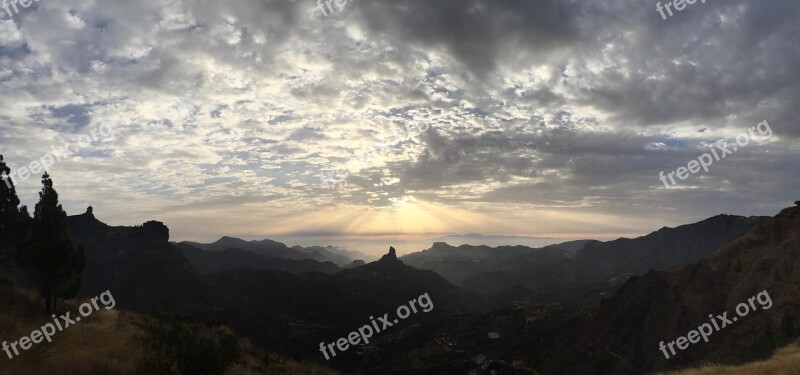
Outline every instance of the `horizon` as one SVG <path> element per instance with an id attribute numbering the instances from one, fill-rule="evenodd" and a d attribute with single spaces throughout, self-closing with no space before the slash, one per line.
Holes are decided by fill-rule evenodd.
<path id="1" fill-rule="evenodd" d="M 225 237 L 229 237 L 249 241 L 271 240 L 283 243 L 288 247 L 299 246 L 305 247 L 318 246 L 331 246 L 351 251 L 363 253 L 375 260 L 387 253 L 389 245 L 396 248 L 398 256 L 403 256 L 430 249 L 435 242 L 443 242 L 451 246 L 457 247 L 462 245 L 475 246 L 486 246 L 493 248 L 504 246 L 524 246 L 532 248 L 539 248 L 555 244 L 581 240 L 593 240 L 605 242 L 621 239 L 631 239 L 645 236 L 664 228 L 672 228 L 704 221 L 718 216 L 727 215 L 742 217 L 772 217 L 780 211 L 764 215 L 738 215 L 726 213 L 720 213 L 697 220 L 674 225 L 655 228 L 643 233 L 613 234 L 598 234 L 583 237 L 579 236 L 567 237 L 532 237 L 508 235 L 460 234 L 440 234 L 405 238 L 384 234 L 372 236 L 362 236 L 355 239 L 345 236 L 326 235 L 317 233 L 310 235 L 305 233 L 245 236 L 230 234 L 210 235 L 194 238 L 185 238 L 175 237 L 169 224 L 160 220 L 152 218 L 139 223 L 117 224 L 112 224 L 99 217 L 91 206 L 96 219 L 108 225 L 129 227 L 139 225 L 151 220 L 164 223 L 170 230 L 170 242 L 194 242 L 206 244 L 213 243 Z M 67 214 L 73 216 L 86 213 L 86 209 L 80 214 Z"/>

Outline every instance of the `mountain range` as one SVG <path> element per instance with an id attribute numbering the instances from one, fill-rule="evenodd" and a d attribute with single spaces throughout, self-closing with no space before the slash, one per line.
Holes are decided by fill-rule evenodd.
<path id="1" fill-rule="evenodd" d="M 292 248 L 274 240 L 247 241 L 226 236 L 211 244 L 169 242 L 169 228 L 154 220 L 135 227 L 111 227 L 96 219 L 92 210 L 67 218 L 72 241 L 85 247 L 88 263 L 80 296 L 94 296 L 111 289 L 120 308 L 142 313 L 166 313 L 225 324 L 267 350 L 301 360 L 323 363 L 345 373 L 459 373 L 489 368 L 506 373 L 563 373 L 635 373 L 676 368 L 711 358 L 728 361 L 753 359 L 766 331 L 776 334 L 787 324 L 784 315 L 798 310 L 797 242 L 800 235 L 800 207 L 792 207 L 773 218 L 720 215 L 693 224 L 661 229 L 643 237 L 605 242 L 584 240 L 538 248 L 519 246 L 490 247 L 436 243 L 430 248 L 398 259 L 393 250 L 376 262 L 358 262 L 326 247 Z M 706 321 L 705 315 L 726 310 L 762 289 L 769 290 L 777 307 L 716 335 L 711 343 L 695 347 L 668 361 L 658 352 L 658 342 L 678 336 Z M 382 316 L 426 292 L 436 307 L 429 313 L 415 315 L 372 341 L 326 362 L 319 351 L 319 342 L 331 342 L 368 323 L 373 316 Z M 754 347 L 741 352 L 736 343 L 744 342 Z M 480 364 L 474 360 L 476 354 L 486 359 Z"/>

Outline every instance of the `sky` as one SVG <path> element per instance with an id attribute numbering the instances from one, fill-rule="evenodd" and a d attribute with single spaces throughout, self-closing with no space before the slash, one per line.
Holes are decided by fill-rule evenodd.
<path id="1" fill-rule="evenodd" d="M 800 103 L 800 2 L 793 0 L 735 0 L 698 2 L 668 17 L 660 15 L 655 1 L 611 0 L 355 0 L 328 7 L 315 1 L 261 0 L 38 0 L 28 7 L 0 9 L 0 152 L 14 171 L 46 162 L 65 209 L 75 215 L 92 205 L 97 218 L 112 225 L 135 225 L 153 219 L 169 225 L 172 240 L 212 241 L 224 235 L 253 239 L 276 238 L 298 243 L 344 243 L 373 255 L 386 251 L 379 243 L 415 243 L 407 252 L 430 240 L 455 235 L 506 237 L 511 245 L 532 238 L 570 239 L 636 236 L 720 214 L 773 215 L 800 197 L 798 108 Z M 726 143 L 733 146 L 741 133 L 750 142 L 696 173 L 678 174 L 673 185 L 660 180 L 659 173 L 673 172 Z M 24 204 L 35 205 L 41 171 L 28 178 L 13 177 Z"/>

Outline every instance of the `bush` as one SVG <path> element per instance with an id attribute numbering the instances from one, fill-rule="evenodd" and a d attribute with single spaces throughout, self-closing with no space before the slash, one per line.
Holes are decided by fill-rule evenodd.
<path id="1" fill-rule="evenodd" d="M 120 373 L 117 369 L 109 363 L 105 362 L 106 363 L 101 363 L 95 364 L 91 366 L 91 375 L 114 375 Z"/>
<path id="2" fill-rule="evenodd" d="M 753 341 L 741 343 L 734 354 L 735 358 L 738 363 L 745 363 L 769 358 L 773 353 L 777 346 L 776 338 L 775 338 L 771 327 L 767 326 L 760 336 Z"/>
<path id="3" fill-rule="evenodd" d="M 795 318 L 789 311 L 785 311 L 781 323 L 781 331 L 782 339 L 787 340 L 793 339 L 797 337 L 797 333 L 795 329 Z"/>
<path id="4" fill-rule="evenodd" d="M 214 329 L 187 322 L 186 319 L 162 317 L 154 322 L 146 325 L 144 329 L 145 352 L 143 365 L 145 373 L 172 374 L 178 375 L 183 374 L 214 375 L 223 374 L 228 367 L 239 359 L 241 354 L 237 337 L 224 331 L 220 328 Z"/>
<path id="5" fill-rule="evenodd" d="M 14 282 L 10 279 L 4 277 L 0 277 L 0 287 L 12 287 L 14 286 Z"/>

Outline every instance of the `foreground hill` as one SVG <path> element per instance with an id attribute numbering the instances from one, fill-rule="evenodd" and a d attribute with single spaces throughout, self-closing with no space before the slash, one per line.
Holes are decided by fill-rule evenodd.
<path id="1" fill-rule="evenodd" d="M 171 347 L 178 356 L 156 350 L 152 335 L 154 327 L 159 327 L 160 320 L 153 317 L 119 310 L 107 310 L 101 308 L 74 327 L 68 327 L 54 336 L 51 343 L 44 341 L 23 352 L 20 356 L 9 359 L 4 353 L 0 355 L 0 375 L 49 375 L 54 374 L 95 375 L 99 374 L 136 375 L 154 373 L 177 375 L 191 370 L 181 370 L 180 359 L 205 354 L 198 344 L 215 345 L 213 338 L 218 337 L 231 337 L 229 331 L 224 327 L 211 328 L 184 322 L 174 324 L 178 331 L 188 334 L 183 340 L 186 346 Z M 50 318 L 40 313 L 43 304 L 39 295 L 6 286 L 0 286 L 0 337 L 10 342 L 27 335 L 49 322 Z M 315 366 L 303 365 L 263 351 L 245 339 L 232 337 L 231 345 L 236 346 L 237 358 L 233 363 L 225 365 L 222 373 L 229 375 L 259 374 L 316 375 L 335 375 L 331 371 Z M 67 301 L 62 307 L 64 311 L 77 312 L 79 301 Z M 204 371 L 196 374 L 212 374 L 212 366 L 206 364 Z M 158 370 L 154 369 L 155 362 L 168 365 Z"/>
<path id="2" fill-rule="evenodd" d="M 800 374 L 800 345 L 795 343 L 786 347 L 779 349 L 769 360 L 759 361 L 738 366 L 708 365 L 698 368 L 679 371 L 661 373 L 661 375 L 715 375 L 719 374 L 736 375 L 772 375 L 776 374 L 791 375 L 796 375 Z"/>
<path id="3" fill-rule="evenodd" d="M 658 272 L 652 271 L 643 276 L 632 277 L 596 312 L 571 322 L 565 329 L 549 332 L 551 341 L 544 341 L 543 351 L 535 355 L 540 366 L 551 371 L 568 368 L 574 373 L 636 373 L 654 370 L 664 370 L 707 362 L 732 363 L 763 358 L 769 355 L 774 347 L 794 338 L 798 333 L 794 327 L 800 308 L 800 207 L 791 207 L 771 219 L 765 220 L 746 235 L 723 247 L 704 260 L 678 269 Z M 732 322 L 720 330 L 715 330 L 707 342 L 695 343 L 667 359 L 658 348 L 661 341 L 670 342 L 705 323 L 712 323 L 709 314 L 719 315 L 725 313 Z M 742 317 L 735 312 L 741 303 L 750 304 L 750 314 Z M 760 294 L 759 299 L 748 300 Z"/>

